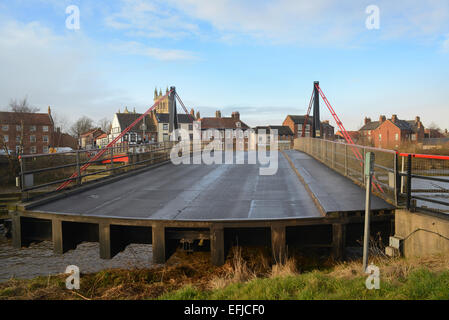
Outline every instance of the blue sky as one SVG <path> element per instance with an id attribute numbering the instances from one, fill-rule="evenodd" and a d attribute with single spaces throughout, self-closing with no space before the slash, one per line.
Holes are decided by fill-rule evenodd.
<path id="1" fill-rule="evenodd" d="M 389 117 L 394 114 L 403 119 L 412 119 L 418 114 L 426 125 L 434 124 L 449 129 L 449 0 L 366 1 L 332 0 L 300 1 L 182 0 L 150 1 L 138 0 L 92 1 L 36 0 L 6 1 L 0 0 L 0 106 L 6 106 L 10 99 L 28 96 L 31 103 L 45 110 L 48 105 L 60 116 L 72 121 L 84 114 L 96 120 L 106 117 L 112 118 L 114 112 L 127 106 L 143 112 L 152 104 L 154 89 L 174 85 L 187 106 L 200 110 L 202 116 L 212 116 L 217 109 L 227 116 L 233 111 L 240 111 L 242 120 L 251 125 L 280 124 L 287 114 L 303 114 L 306 109 L 314 81 L 317 80 L 348 130 L 358 130 L 366 115 L 376 120 L 381 113 Z M 66 29 L 66 8 L 76 4 L 80 10 L 80 30 Z M 380 29 L 366 29 L 365 22 L 369 15 L 365 11 L 369 4 L 379 7 Z M 334 122 L 322 102 L 322 117 Z"/>

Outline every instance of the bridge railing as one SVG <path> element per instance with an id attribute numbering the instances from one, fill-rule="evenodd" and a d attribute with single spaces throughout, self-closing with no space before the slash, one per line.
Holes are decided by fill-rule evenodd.
<path id="1" fill-rule="evenodd" d="M 449 213 L 449 156 L 398 153 L 393 150 L 383 149 L 312 138 L 299 138 L 294 140 L 294 148 L 310 155 L 324 164 L 363 187 L 365 187 L 365 178 L 363 170 L 363 160 L 367 152 L 373 152 L 375 156 L 375 166 L 373 184 L 373 192 L 388 202 L 398 207 L 404 207 L 410 210 L 430 211 L 447 214 Z"/>
<path id="2" fill-rule="evenodd" d="M 416 154 L 400 153 L 399 155 L 400 159 L 401 193 L 406 195 L 406 208 L 413 210 L 418 209 L 426 211 L 431 211 L 449 214 L 449 156 L 439 155 Z"/>
<path id="3" fill-rule="evenodd" d="M 365 154 L 372 151 L 375 155 L 375 166 L 372 191 L 377 195 L 393 205 L 398 205 L 404 202 L 399 192 L 400 188 L 400 179 L 398 169 L 398 157 L 395 151 L 364 146 L 347 144 L 328 140 L 304 137 L 295 139 L 294 148 L 310 155 L 332 169 L 356 183 L 362 187 L 365 187 L 364 163 Z"/>
<path id="4" fill-rule="evenodd" d="M 69 187 L 79 186 L 94 180 L 98 180 L 107 176 L 116 175 L 135 169 L 169 160 L 173 142 L 162 142 L 137 145 L 119 144 L 106 150 L 100 158 L 93 161 L 91 160 L 101 149 L 75 150 L 68 152 L 47 154 L 25 155 L 20 157 L 20 186 L 22 194 L 22 200 L 27 201 L 35 197 L 49 194 L 57 191 L 59 186 L 65 182 L 70 181 Z M 85 170 L 81 170 L 86 164 L 90 164 Z M 74 173 L 78 173 L 75 178 L 71 177 Z"/>

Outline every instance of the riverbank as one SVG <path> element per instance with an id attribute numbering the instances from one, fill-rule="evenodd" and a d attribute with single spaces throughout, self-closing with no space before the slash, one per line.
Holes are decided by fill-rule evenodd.
<path id="1" fill-rule="evenodd" d="M 372 261 L 380 270 L 380 290 L 368 290 L 365 286 L 367 275 L 361 272 L 361 261 L 337 263 L 330 260 L 310 259 L 297 255 L 282 265 L 273 265 L 268 252 L 264 250 L 234 249 L 223 266 L 219 267 L 211 266 L 208 252 L 199 252 L 192 254 L 177 252 L 164 267 L 129 270 L 113 269 L 81 275 L 80 290 L 70 291 L 65 288 L 66 275 L 40 277 L 30 280 L 20 280 L 12 279 L 0 285 L 0 299 L 88 299 L 100 299 L 104 300 L 117 299 L 303 299 L 449 299 L 449 257 L 440 255 L 418 259 L 393 259 L 382 257 L 375 257 Z"/>

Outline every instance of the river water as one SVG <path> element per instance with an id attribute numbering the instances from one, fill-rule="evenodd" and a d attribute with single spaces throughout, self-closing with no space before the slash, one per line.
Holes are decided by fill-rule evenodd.
<path id="1" fill-rule="evenodd" d="M 37 276 L 45 276 L 59 274 L 65 272 L 67 266 L 71 265 L 75 265 L 79 267 L 81 273 L 90 273 L 112 268 L 130 269 L 152 267 L 152 245 L 133 244 L 129 245 L 124 251 L 118 254 L 112 260 L 103 260 L 99 258 L 99 243 L 82 243 L 74 250 L 68 252 L 63 255 L 53 254 L 53 245 L 51 241 L 46 241 L 32 244 L 27 248 L 17 249 L 13 248 L 11 240 L 5 237 L 3 225 L 0 225 L 0 282 L 6 281 L 12 278 L 21 279 L 26 279 L 33 278 Z"/>

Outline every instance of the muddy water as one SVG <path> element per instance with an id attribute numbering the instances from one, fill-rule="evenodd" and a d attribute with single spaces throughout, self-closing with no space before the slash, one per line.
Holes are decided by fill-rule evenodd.
<path id="1" fill-rule="evenodd" d="M 0 282 L 6 281 L 12 278 L 23 279 L 33 278 L 37 276 L 45 276 L 63 273 L 68 265 L 75 265 L 79 267 L 81 273 L 87 273 L 96 272 L 104 269 L 113 268 L 131 269 L 148 267 L 152 266 L 152 245 L 131 244 L 122 252 L 118 254 L 111 260 L 103 260 L 99 258 L 99 243 L 82 243 L 74 250 L 68 252 L 63 255 L 54 254 L 52 242 L 48 241 L 32 244 L 27 248 L 17 249 L 13 248 L 11 240 L 5 238 L 3 226 L 0 224 Z"/>

